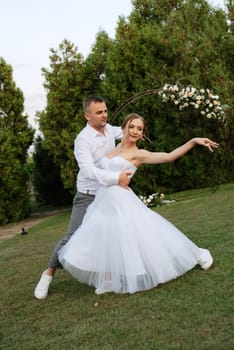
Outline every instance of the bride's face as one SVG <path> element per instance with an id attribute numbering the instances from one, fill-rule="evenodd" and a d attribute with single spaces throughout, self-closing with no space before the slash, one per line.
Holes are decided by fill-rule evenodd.
<path id="1" fill-rule="evenodd" d="M 134 119 L 129 121 L 125 127 L 124 130 L 124 134 L 125 138 L 132 142 L 136 142 L 142 139 L 143 138 L 144 130 L 144 124 L 142 120 L 137 118 Z"/>

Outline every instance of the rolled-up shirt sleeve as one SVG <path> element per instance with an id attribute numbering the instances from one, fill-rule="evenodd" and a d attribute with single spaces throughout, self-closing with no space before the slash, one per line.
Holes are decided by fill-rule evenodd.
<path id="1" fill-rule="evenodd" d="M 113 126 L 112 125 L 112 129 L 113 135 L 116 141 L 117 140 L 121 140 L 123 136 L 122 128 L 121 127 Z"/>
<path id="2" fill-rule="evenodd" d="M 83 138 L 75 139 L 74 149 L 74 153 L 79 167 L 79 171 L 81 176 L 87 179 L 98 181 L 102 185 L 107 186 L 114 185 L 118 184 L 120 172 L 108 171 L 97 167 L 94 161 L 94 157 L 93 153 L 96 150 L 92 149 L 92 144 L 87 140 Z"/>

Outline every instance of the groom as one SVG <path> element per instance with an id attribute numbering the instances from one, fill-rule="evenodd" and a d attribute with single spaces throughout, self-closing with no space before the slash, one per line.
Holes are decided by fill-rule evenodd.
<path id="1" fill-rule="evenodd" d="M 121 127 L 114 127 L 107 123 L 107 107 L 105 102 L 101 97 L 95 96 L 90 96 L 83 102 L 84 116 L 87 121 L 87 125 L 77 136 L 74 143 L 74 154 L 78 164 L 79 168 L 77 179 L 77 192 L 74 198 L 70 222 L 67 232 L 63 238 L 59 241 L 54 250 L 49 261 L 48 268 L 43 272 L 39 281 L 35 289 L 34 294 L 37 299 L 44 299 L 47 297 L 50 284 L 57 268 L 61 267 L 58 258 L 58 252 L 68 241 L 73 234 L 81 224 L 87 208 L 93 201 L 97 190 L 101 185 L 108 186 L 118 184 L 124 187 L 128 187 L 130 179 L 131 172 L 127 171 L 117 172 L 109 171 L 100 169 L 99 161 L 104 155 L 112 150 L 115 146 L 115 140 L 120 139 L 122 135 Z"/>

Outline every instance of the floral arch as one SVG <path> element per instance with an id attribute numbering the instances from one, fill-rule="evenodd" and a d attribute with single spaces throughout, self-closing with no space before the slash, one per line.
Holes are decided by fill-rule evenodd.
<path id="1" fill-rule="evenodd" d="M 197 110 L 204 116 L 210 119 L 212 118 L 221 121 L 225 121 L 225 114 L 224 110 L 222 106 L 218 95 L 214 95 L 210 89 L 197 89 L 191 85 L 184 86 L 179 83 L 174 84 L 166 84 L 161 88 L 157 88 L 143 91 L 137 94 L 130 98 L 126 101 L 113 113 L 112 118 L 112 122 L 119 113 L 120 113 L 131 103 L 140 98 L 144 96 L 153 94 L 157 95 L 161 98 L 162 102 L 169 103 L 174 105 L 181 111 L 188 108 L 193 108 Z"/>
<path id="2" fill-rule="evenodd" d="M 181 111 L 186 109 L 193 108 L 206 118 L 210 119 L 214 119 L 222 123 L 226 121 L 224 109 L 220 102 L 220 99 L 218 95 L 214 95 L 210 89 L 197 89 L 191 85 L 185 86 L 177 83 L 175 84 L 165 84 L 162 88 L 158 88 L 146 90 L 139 93 L 133 96 L 127 100 L 112 114 L 111 118 L 111 122 L 131 103 L 145 96 L 150 95 L 158 95 L 163 103 L 169 103 L 173 105 Z M 174 200 L 164 198 L 164 194 L 160 192 L 155 192 L 148 196 L 143 195 L 139 195 L 139 197 L 143 202 L 143 203 L 149 207 L 153 207 L 174 202 Z"/>

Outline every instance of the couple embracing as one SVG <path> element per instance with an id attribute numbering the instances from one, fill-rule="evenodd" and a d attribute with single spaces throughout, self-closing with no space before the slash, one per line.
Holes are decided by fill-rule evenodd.
<path id="1" fill-rule="evenodd" d="M 47 268 L 43 273 L 35 289 L 34 294 L 37 299 L 44 299 L 48 296 L 49 287 L 57 268 L 62 267 L 80 282 L 94 287 L 96 295 L 108 292 L 123 293 L 133 293 L 153 288 L 160 284 L 165 283 L 182 275 L 190 270 L 198 264 L 205 270 L 212 266 L 213 260 L 209 250 L 199 247 L 167 220 L 147 207 L 129 187 L 131 178 L 141 164 L 156 164 L 173 162 L 191 150 L 194 146 L 199 145 L 206 147 L 211 151 L 218 147 L 217 143 L 207 138 L 196 137 L 168 153 L 164 152 L 151 152 L 137 147 L 138 141 L 146 138 L 146 130 L 144 118 L 135 113 L 128 115 L 120 128 L 107 124 L 107 107 L 105 102 L 101 97 L 91 96 L 84 101 L 84 115 L 87 121 L 87 125 L 78 135 L 75 141 L 74 152 L 79 168 L 77 179 L 77 192 L 74 198 L 69 227 L 64 237 L 59 241 L 52 254 Z M 115 147 L 115 140 L 121 140 Z"/>

